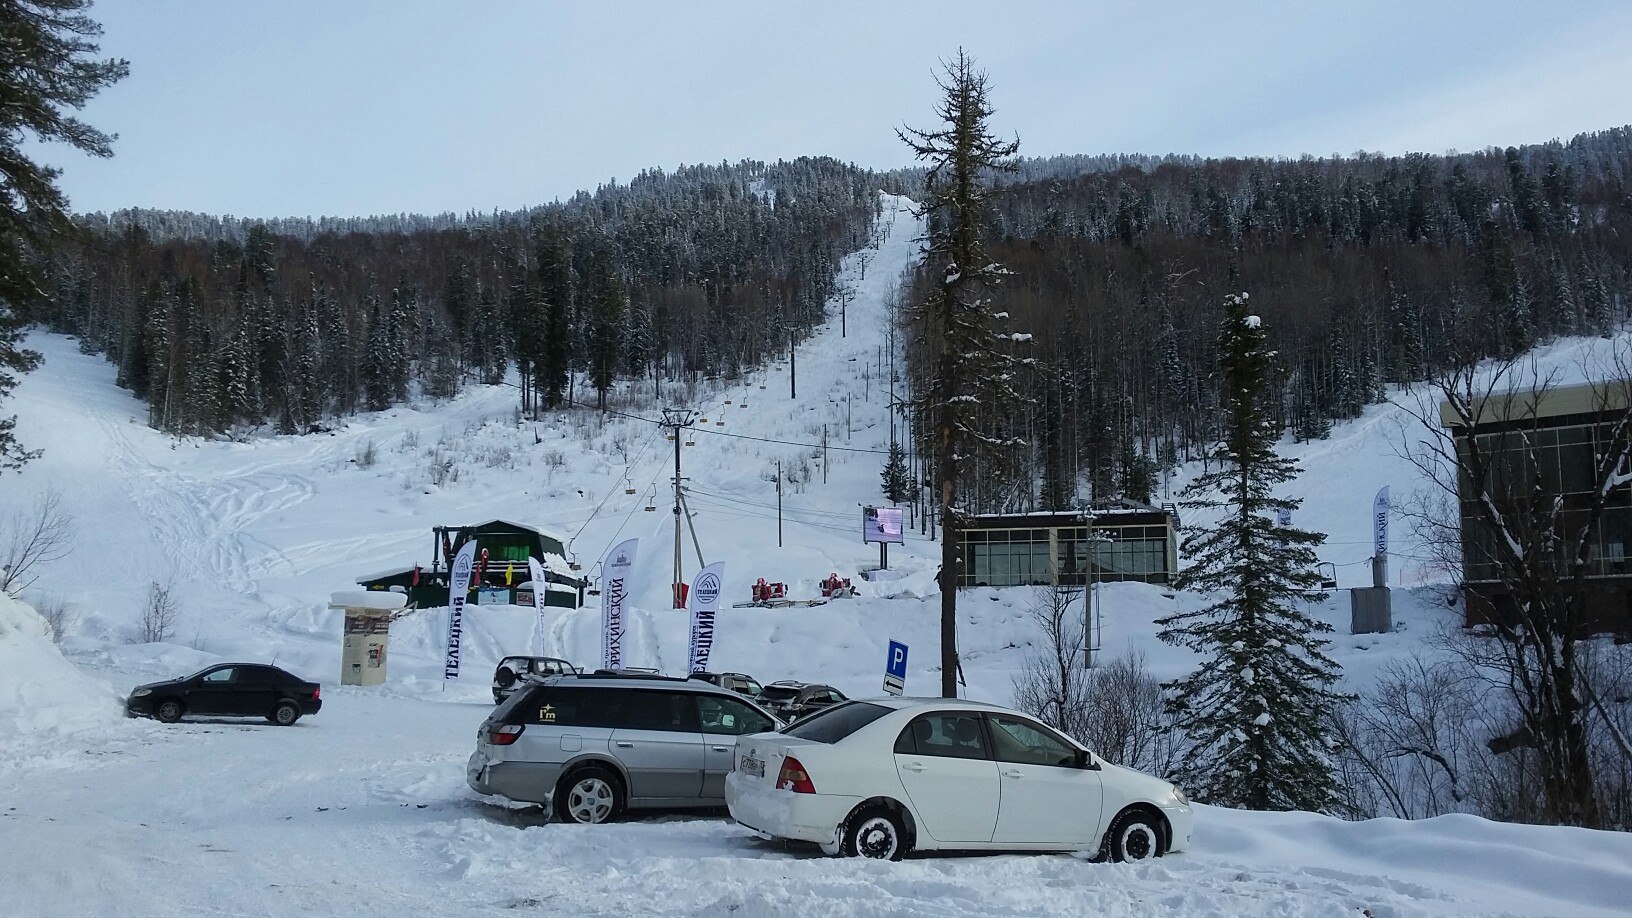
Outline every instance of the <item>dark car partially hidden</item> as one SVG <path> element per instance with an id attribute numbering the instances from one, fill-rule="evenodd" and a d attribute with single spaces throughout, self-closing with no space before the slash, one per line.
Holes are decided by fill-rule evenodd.
<path id="1" fill-rule="evenodd" d="M 321 709 L 320 685 L 298 678 L 274 665 L 231 663 L 214 665 L 185 678 L 137 686 L 126 701 L 126 716 L 149 716 L 166 723 L 173 723 L 185 716 L 263 717 L 276 725 L 289 726 L 305 715 L 315 714 Z"/>
<path id="2" fill-rule="evenodd" d="M 764 686 L 758 700 L 780 718 L 789 721 L 798 719 L 834 704 L 848 700 L 841 692 L 829 685 L 785 680 Z"/>

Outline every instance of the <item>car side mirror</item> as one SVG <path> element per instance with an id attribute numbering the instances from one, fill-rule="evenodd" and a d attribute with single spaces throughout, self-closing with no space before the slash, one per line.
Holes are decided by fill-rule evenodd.
<path id="1" fill-rule="evenodd" d="M 1098 770 L 1098 765 L 1094 762 L 1090 753 L 1085 750 L 1077 750 L 1076 755 L 1076 767 L 1080 769 L 1093 770 Z"/>

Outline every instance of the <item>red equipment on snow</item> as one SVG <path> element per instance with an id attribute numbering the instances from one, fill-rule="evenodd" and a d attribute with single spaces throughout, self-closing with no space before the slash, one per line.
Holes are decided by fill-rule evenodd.
<path id="1" fill-rule="evenodd" d="M 826 598 L 854 598 L 857 594 L 849 578 L 841 578 L 834 572 L 820 582 L 821 595 Z"/>

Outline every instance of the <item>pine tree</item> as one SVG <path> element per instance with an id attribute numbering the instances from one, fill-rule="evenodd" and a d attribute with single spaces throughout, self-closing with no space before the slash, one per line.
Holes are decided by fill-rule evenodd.
<path id="1" fill-rule="evenodd" d="M 1301 501 L 1274 496 L 1299 471 L 1293 462 L 1274 453 L 1275 425 L 1265 408 L 1271 356 L 1259 318 L 1247 313 L 1246 294 L 1228 296 L 1219 347 L 1226 421 L 1224 438 L 1212 451 L 1213 468 L 1184 489 L 1180 502 L 1189 510 L 1223 514 L 1214 528 L 1194 530 L 1184 539 L 1183 554 L 1194 559 L 1175 584 L 1211 600 L 1205 607 L 1160 618 L 1161 640 L 1195 650 L 1205 658 L 1196 673 L 1167 685 L 1169 709 L 1190 743 L 1182 771 L 1185 783 L 1204 802 L 1262 810 L 1330 810 L 1337 799 L 1326 723 L 1343 696 L 1334 691 L 1339 666 L 1323 653 L 1328 641 L 1316 637 L 1332 628 L 1300 611 L 1298 602 L 1319 585 L 1313 549 L 1325 536 L 1278 525 L 1275 512 L 1295 509 Z"/>
<path id="2" fill-rule="evenodd" d="M 72 228 L 67 215 L 67 200 L 55 183 L 60 170 L 40 165 L 27 155 L 33 142 L 61 142 L 92 156 L 110 157 L 112 137 L 65 113 L 83 107 L 93 96 L 128 73 L 125 60 L 94 60 L 101 28 L 83 13 L 90 0 L 10 0 L 0 4 L 0 159 L 0 402 L 10 394 L 21 375 L 37 367 L 40 355 L 21 346 L 21 321 L 15 311 L 48 296 L 33 256 L 49 252 Z M 15 438 L 15 418 L 0 418 L 0 471 L 17 468 L 38 454 L 25 449 Z"/>
<path id="3" fill-rule="evenodd" d="M 537 386 L 546 408 L 558 408 L 567 383 L 571 345 L 574 335 L 570 325 L 572 286 L 571 266 L 563 235 L 554 226 L 546 226 L 539 235 L 536 247 L 535 268 L 544 309 L 543 337 L 537 369 Z"/>
<path id="4" fill-rule="evenodd" d="M 899 442 L 891 442 L 887 459 L 881 474 L 883 496 L 893 504 L 900 504 L 910 499 L 912 492 L 912 480 L 906 464 L 906 451 Z"/>
<path id="5" fill-rule="evenodd" d="M 1013 411 L 1027 400 L 1013 389 L 1011 372 L 1018 362 L 1007 345 L 1025 335 L 1000 336 L 994 328 L 1008 313 L 992 308 L 992 290 L 1008 272 L 986 252 L 982 237 L 989 190 L 985 184 L 995 172 L 1012 171 L 1019 141 L 1000 141 L 990 130 L 989 80 L 961 50 L 939 82 L 944 96 L 936 111 L 944 124 L 927 131 L 909 129 L 897 135 L 927 164 L 922 206 L 929 223 L 925 262 L 930 278 L 912 311 L 934 369 L 919 406 L 933 428 L 942 543 L 941 669 L 943 697 L 957 696 L 956 599 L 960 567 L 958 525 L 961 508 L 957 488 L 970 452 L 979 445 L 1007 447 L 1009 442 L 994 443 L 976 422 L 972 408 L 983 401 L 989 413 Z"/>
<path id="6" fill-rule="evenodd" d="M 606 396 L 615 379 L 619 362 L 620 336 L 627 300 L 622 282 L 615 271 L 610 253 L 600 249 L 593 257 L 590 281 L 586 296 L 590 303 L 588 354 L 590 382 L 597 394 L 597 408 L 606 409 Z"/>
<path id="7" fill-rule="evenodd" d="M 392 396 L 392 356 L 390 346 L 389 321 L 382 312 L 378 299 L 374 298 L 369 313 L 370 320 L 365 345 L 363 374 L 365 403 L 368 410 L 379 411 L 390 407 Z"/>

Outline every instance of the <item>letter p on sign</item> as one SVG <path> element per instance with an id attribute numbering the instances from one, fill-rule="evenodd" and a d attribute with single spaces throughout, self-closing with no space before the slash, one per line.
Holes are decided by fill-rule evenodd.
<path id="1" fill-rule="evenodd" d="M 886 674 L 883 685 L 884 691 L 890 694 L 897 695 L 903 695 L 908 651 L 907 645 L 892 640 L 889 645 L 889 650 L 886 667 Z"/>

